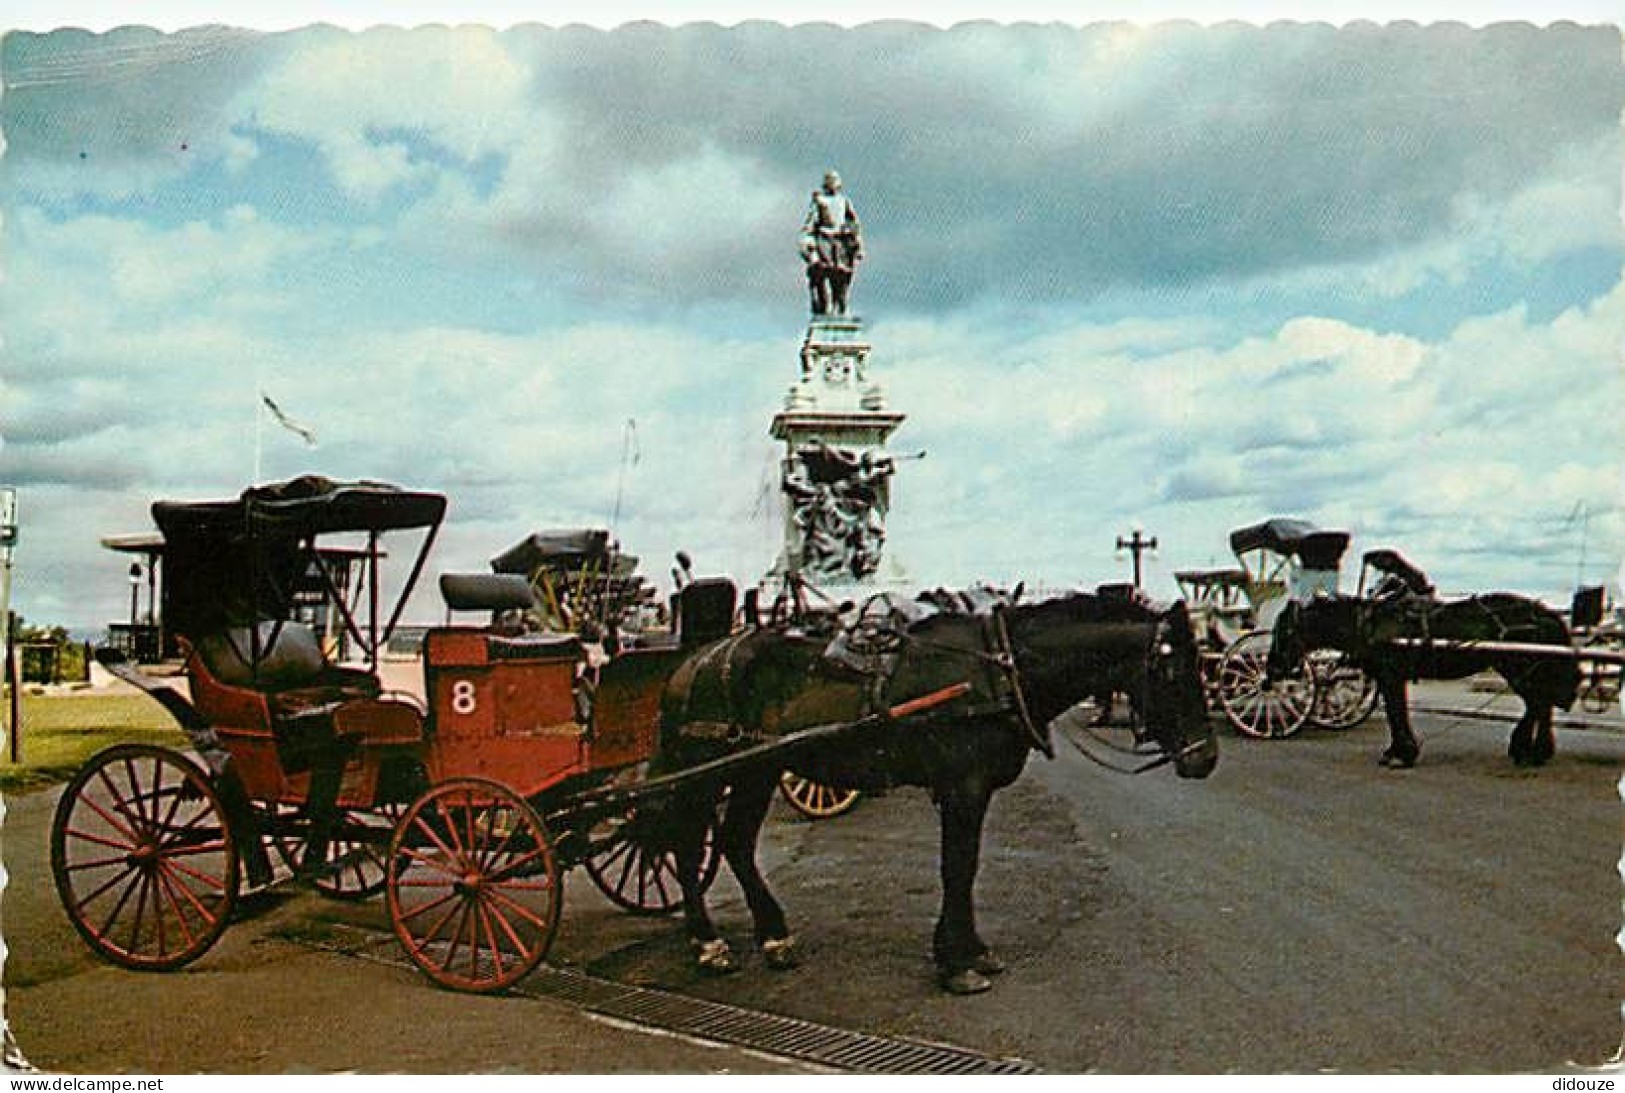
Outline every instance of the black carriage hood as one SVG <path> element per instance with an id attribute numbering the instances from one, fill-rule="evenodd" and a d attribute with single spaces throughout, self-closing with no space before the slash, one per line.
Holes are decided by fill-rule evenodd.
<path id="1" fill-rule="evenodd" d="M 1238 555 L 1254 549 L 1266 549 L 1277 553 L 1297 556 L 1307 569 L 1337 569 L 1351 537 L 1347 532 L 1322 530 L 1306 520 L 1291 518 L 1274 518 L 1261 523 L 1233 531 L 1230 536 L 1231 550 Z"/>
<path id="2" fill-rule="evenodd" d="M 151 511 L 168 544 L 189 537 L 219 538 L 249 531 L 299 537 L 339 532 L 377 532 L 437 526 L 443 518 L 447 503 L 444 495 L 402 489 L 385 483 L 368 481 L 337 482 L 322 476 L 306 475 L 283 482 L 249 487 L 236 500 L 197 502 L 157 501 Z"/>
<path id="3" fill-rule="evenodd" d="M 1249 582 L 1249 576 L 1245 570 L 1234 568 L 1190 570 L 1175 571 L 1173 575 L 1176 581 L 1190 584 L 1195 587 L 1221 587 L 1225 586 L 1246 587 Z"/>
<path id="4" fill-rule="evenodd" d="M 490 565 L 495 573 L 528 575 L 544 565 L 573 568 L 608 559 L 611 533 L 603 529 L 583 528 L 579 529 L 554 529 L 535 532 L 491 560 Z"/>
<path id="5" fill-rule="evenodd" d="M 1399 579 L 1409 591 L 1425 595 L 1434 592 L 1434 587 L 1424 572 L 1396 550 L 1389 548 L 1380 548 L 1366 552 L 1362 560 L 1363 565 Z"/>
<path id="6" fill-rule="evenodd" d="M 164 537 L 164 617 L 168 626 L 189 637 L 231 626 L 244 626 L 266 617 L 280 617 L 288 605 L 288 591 L 304 573 L 310 561 L 300 545 L 316 535 L 341 532 L 377 532 L 429 528 L 431 538 L 445 513 L 446 499 L 440 494 L 410 491 L 379 482 L 339 482 L 311 474 L 283 482 L 248 488 L 236 500 L 196 502 L 156 501 L 151 512 Z"/>

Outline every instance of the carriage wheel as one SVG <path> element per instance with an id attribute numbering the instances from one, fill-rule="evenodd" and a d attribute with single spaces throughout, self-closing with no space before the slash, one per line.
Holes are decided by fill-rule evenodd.
<path id="1" fill-rule="evenodd" d="M 851 810 L 861 797 L 861 791 L 825 785 L 808 779 L 788 770 L 781 775 L 779 791 L 795 810 L 812 819 L 823 819 L 835 817 Z"/>
<path id="2" fill-rule="evenodd" d="M 1375 709 L 1380 698 L 1375 680 L 1349 662 L 1345 653 L 1333 650 L 1320 650 L 1308 655 L 1315 678 L 1315 700 L 1311 720 L 1318 727 L 1331 730 L 1345 730 L 1363 723 Z"/>
<path id="3" fill-rule="evenodd" d="M 51 835 L 51 862 L 57 890 L 71 923 L 96 953 L 116 963 L 136 969 L 173 970 L 208 951 L 228 922 L 239 888 L 239 859 L 224 807 L 206 774 L 192 761 L 164 748 L 145 745 L 118 745 L 95 755 L 68 784 L 58 803 Z"/>
<path id="4" fill-rule="evenodd" d="M 391 834 L 404 810 L 404 806 L 392 803 L 370 810 L 341 809 L 324 859 L 332 869 L 317 876 L 312 882 L 317 891 L 329 898 L 346 901 L 365 901 L 384 889 L 386 881 L 386 854 Z M 298 871 L 302 861 L 306 841 L 301 838 L 277 837 L 272 840 L 275 850 L 290 870 Z"/>
<path id="5" fill-rule="evenodd" d="M 1625 677 L 1625 665 L 1582 659 L 1580 696 L 1584 710 L 1593 713 L 1604 713 L 1618 708 L 1620 702 L 1622 677 Z M 1597 651 L 1618 652 L 1625 650 L 1625 639 L 1615 634 L 1607 634 L 1594 637 L 1585 644 L 1585 649 Z"/>
<path id="6" fill-rule="evenodd" d="M 649 849 L 652 841 L 646 826 L 659 823 L 659 804 L 641 811 L 635 807 L 600 821 L 589 831 L 589 840 L 598 848 L 582 862 L 591 880 L 610 901 L 635 915 L 657 916 L 668 914 L 682 907 L 682 894 L 677 875 L 676 854 L 669 849 Z M 717 802 L 715 819 L 707 828 L 701 857 L 700 892 L 707 891 L 716 878 L 722 858 L 716 837 L 726 799 L 725 792 Z"/>
<path id="7" fill-rule="evenodd" d="M 460 991 L 489 992 L 507 988 L 534 969 L 546 953 L 558 928 L 563 880 L 543 822 L 523 799 L 496 783 L 460 778 L 431 789 L 410 806 L 397 826 L 390 847 L 386 875 L 388 907 L 396 935 L 415 964 L 437 983 Z"/>
<path id="8" fill-rule="evenodd" d="M 1259 738 L 1284 738 L 1297 733 L 1306 723 L 1314 706 L 1315 690 L 1313 675 L 1302 661 L 1290 676 L 1275 680 L 1267 679 L 1266 664 L 1271 638 L 1269 631 L 1253 631 L 1236 640 L 1225 652 L 1217 674 L 1220 703 L 1230 723 L 1242 734 Z"/>

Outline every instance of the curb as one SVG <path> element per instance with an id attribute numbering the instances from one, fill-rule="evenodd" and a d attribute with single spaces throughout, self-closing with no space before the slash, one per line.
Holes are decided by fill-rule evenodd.
<path id="1" fill-rule="evenodd" d="M 1412 707 L 1418 712 L 1441 716 L 1508 723 L 1515 723 L 1518 715 L 1482 708 L 1468 708 L 1420 704 Z M 1560 712 L 1555 714 L 1553 724 L 1555 728 L 1621 733 L 1625 733 L 1625 724 L 1581 716 L 1566 715 Z"/>

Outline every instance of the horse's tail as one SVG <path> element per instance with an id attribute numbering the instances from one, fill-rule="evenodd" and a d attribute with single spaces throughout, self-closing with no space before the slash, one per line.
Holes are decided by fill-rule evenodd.
<path id="1" fill-rule="evenodd" d="M 1571 709 L 1578 696 L 1582 681 L 1581 665 L 1579 659 L 1566 654 L 1562 659 L 1553 659 L 1542 664 L 1542 683 L 1554 706 L 1566 711 Z M 1564 644 L 1565 653 L 1572 649 L 1572 645 L 1566 640 Z M 1565 624 L 1564 631 L 1567 635 L 1567 628 Z"/>
<path id="2" fill-rule="evenodd" d="M 1527 640 L 1561 649 L 1564 655 L 1541 659 L 1534 663 L 1521 666 L 1530 688 L 1540 698 L 1563 710 L 1569 710 L 1578 697 L 1582 675 L 1579 660 L 1568 654 L 1572 647 L 1571 631 L 1562 615 L 1538 601 L 1530 601 L 1533 609 L 1527 623 L 1529 632 L 1525 635 L 1513 634 L 1514 640 Z M 1513 665 L 1501 673 L 1511 681 L 1520 666 Z"/>
<path id="3" fill-rule="evenodd" d="M 1562 655 L 1539 659 L 1531 663 L 1528 657 L 1517 658 L 1515 662 L 1496 665 L 1503 676 L 1514 685 L 1513 689 L 1564 710 L 1571 709 L 1578 696 L 1582 675 L 1579 660 L 1569 655 L 1566 647 Z"/>

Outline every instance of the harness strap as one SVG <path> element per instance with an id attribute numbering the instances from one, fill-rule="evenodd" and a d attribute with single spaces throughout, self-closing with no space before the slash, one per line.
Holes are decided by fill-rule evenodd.
<path id="1" fill-rule="evenodd" d="M 991 678 L 995 692 L 1004 692 L 993 703 L 961 706 L 961 716 L 972 717 L 993 714 L 1014 714 L 1027 741 L 1048 758 L 1054 758 L 1053 746 L 1046 735 L 1038 730 L 1031 719 L 1001 606 L 996 606 L 982 622 L 984 649 L 973 649 L 922 638 L 903 628 L 893 631 L 901 642 L 962 657 L 985 664 L 996 671 Z M 880 709 L 884 701 L 885 673 L 876 672 L 870 688 L 870 710 Z"/>
<path id="2" fill-rule="evenodd" d="M 1033 722 L 1027 705 L 1002 606 L 995 606 L 991 612 L 994 634 L 997 639 L 998 664 L 1002 669 L 1009 686 L 1018 720 L 1030 743 L 1048 758 L 1053 759 L 1055 754 L 1052 744 L 1047 735 L 1039 731 Z"/>
<path id="3" fill-rule="evenodd" d="M 693 667 L 683 688 L 683 707 L 686 717 L 688 708 L 692 702 L 694 681 L 720 657 L 722 661 L 719 673 L 722 701 L 729 716 L 728 726 L 738 728 L 732 716 L 733 704 L 731 685 L 734 652 L 751 631 L 742 631 L 712 645 L 693 662 Z"/>

